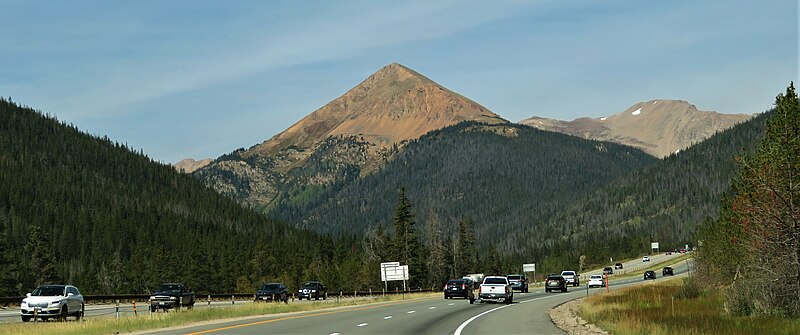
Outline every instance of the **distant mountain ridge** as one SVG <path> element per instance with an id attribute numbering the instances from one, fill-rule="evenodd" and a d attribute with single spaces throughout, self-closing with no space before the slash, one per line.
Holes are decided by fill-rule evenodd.
<path id="1" fill-rule="evenodd" d="M 710 111 L 700 111 L 693 105 L 685 101 L 660 99 L 637 103 L 620 113 L 600 118 L 579 118 L 572 121 L 566 121 L 537 117 L 533 117 L 520 121 L 519 123 L 545 130 L 554 131 L 589 139 L 615 142 L 639 148 L 657 157 L 662 158 L 683 150 L 708 138 L 718 132 L 732 127 L 737 124 L 750 119 L 754 115 L 742 114 L 726 114 Z"/>
<path id="2" fill-rule="evenodd" d="M 179 172 L 187 173 L 191 173 L 211 163 L 214 159 L 208 158 L 199 160 L 195 160 L 191 158 L 186 158 L 173 165 Z"/>
<path id="3" fill-rule="evenodd" d="M 378 168 L 407 141 L 415 139 L 431 131 L 466 121 L 474 121 L 490 124 L 508 123 L 508 121 L 475 102 L 442 86 L 422 75 L 400 64 L 392 63 L 382 68 L 341 96 L 318 109 L 277 135 L 246 150 L 242 149 L 221 157 L 194 173 L 213 188 L 250 206 L 261 208 L 270 208 L 283 189 L 300 183 L 310 186 L 346 182 Z"/>

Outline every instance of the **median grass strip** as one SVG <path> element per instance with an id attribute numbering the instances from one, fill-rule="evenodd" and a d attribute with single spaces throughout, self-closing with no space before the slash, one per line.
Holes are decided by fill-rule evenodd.
<path id="1" fill-rule="evenodd" d="M 320 303 L 255 303 L 243 305 L 194 309 L 151 314 L 145 313 L 139 316 L 130 316 L 117 319 L 113 317 L 90 317 L 78 322 L 53 322 L 0 324 L 0 335 L 11 334 L 25 334 L 84 335 L 126 333 L 189 325 L 201 322 L 241 317 L 322 310 L 331 308 L 369 304 L 373 303 L 439 297 L 442 293 L 413 293 L 415 294 L 393 295 L 363 299 L 343 298 L 340 302 Z"/>
<path id="2" fill-rule="evenodd" d="M 723 309 L 724 300 L 719 290 L 711 290 L 702 294 L 687 294 L 682 280 L 670 280 L 659 283 L 652 283 L 619 290 L 606 294 L 599 294 L 588 297 L 581 305 L 580 316 L 589 322 L 597 325 L 613 334 L 650 334 L 654 335 L 693 334 L 724 334 L 728 335 L 749 334 L 800 334 L 800 320 L 771 317 L 738 317 L 727 314 Z M 684 295 L 691 296 L 684 299 Z"/>

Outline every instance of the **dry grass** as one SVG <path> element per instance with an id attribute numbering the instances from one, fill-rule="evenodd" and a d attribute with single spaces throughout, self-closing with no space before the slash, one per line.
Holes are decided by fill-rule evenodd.
<path id="1" fill-rule="evenodd" d="M 696 298 L 677 298 L 683 281 L 673 280 L 656 284 L 642 285 L 613 292 L 609 294 L 599 294 L 589 297 L 581 306 L 580 315 L 588 321 L 608 330 L 613 334 L 643 334 L 664 335 L 683 334 L 724 334 L 729 335 L 748 334 L 800 334 L 800 320 L 785 319 L 770 317 L 738 317 L 729 315 L 723 311 L 724 300 L 719 291 L 711 292 Z"/>
<path id="2" fill-rule="evenodd" d="M 261 303 L 209 308 L 196 308 L 192 310 L 184 310 L 165 313 L 147 314 L 137 317 L 131 316 L 118 319 L 111 317 L 89 317 L 79 322 L 59 322 L 23 323 L 4 324 L 0 325 L 0 335 L 13 334 L 27 334 L 82 335 L 126 333 L 187 325 L 207 321 L 240 317 L 311 311 L 340 307 L 401 300 L 422 299 L 441 296 L 441 293 L 416 293 L 403 296 L 397 295 L 392 295 L 384 297 L 377 296 L 371 299 L 344 299 L 338 303 L 315 303 L 301 304 Z"/>

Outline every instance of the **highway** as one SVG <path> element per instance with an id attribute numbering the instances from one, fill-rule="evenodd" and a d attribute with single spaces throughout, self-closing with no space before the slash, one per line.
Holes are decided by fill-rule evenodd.
<path id="1" fill-rule="evenodd" d="M 564 302 L 587 295 L 585 282 L 579 287 L 571 287 L 567 293 L 545 293 L 539 289 L 526 294 L 515 293 L 513 304 L 481 303 L 469 304 L 468 300 L 434 298 L 389 302 L 300 313 L 259 316 L 150 332 L 148 334 L 170 335 L 185 334 L 311 334 L 336 335 L 359 334 L 564 334 L 549 320 L 548 310 Z M 643 283 L 642 277 L 636 277 L 612 281 L 610 289 Z M 683 262 L 675 267 L 676 275 L 687 272 L 687 264 Z M 591 294 L 603 292 L 603 287 L 587 291 Z M 660 270 L 657 281 L 661 280 Z"/>

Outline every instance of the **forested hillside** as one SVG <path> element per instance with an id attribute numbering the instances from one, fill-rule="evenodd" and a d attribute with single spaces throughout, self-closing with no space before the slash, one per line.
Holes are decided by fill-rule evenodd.
<path id="1" fill-rule="evenodd" d="M 488 125 L 470 122 L 460 124 L 432 132 L 409 144 L 381 170 L 347 184 L 321 190 L 323 196 L 311 197 L 305 202 L 283 202 L 270 213 L 275 217 L 313 230 L 334 233 L 353 233 L 378 225 L 387 226 L 400 187 L 405 187 L 418 215 L 424 222 L 428 215 L 435 214 L 444 222 L 442 230 L 447 234 L 454 232 L 455 222 L 464 216 L 473 219 L 479 245 L 490 241 L 504 253 L 512 253 L 521 247 L 512 243 L 515 239 L 513 233 L 530 226 L 539 229 L 538 237 L 558 236 L 565 232 L 562 225 L 544 226 L 550 217 L 585 194 L 607 186 L 612 181 L 632 170 L 642 169 L 659 161 L 639 150 L 621 145 L 587 140 L 519 125 Z"/>
<path id="2" fill-rule="evenodd" d="M 268 280 L 281 280 L 292 286 L 311 278 L 325 279 L 335 288 L 360 264 L 354 238 L 333 239 L 273 222 L 204 186 L 193 177 L 179 173 L 169 166 L 158 163 L 124 145 L 85 134 L 75 127 L 6 100 L 0 100 L 0 296 L 28 293 L 37 284 L 47 282 L 65 282 L 77 285 L 86 293 L 145 293 L 163 281 L 183 282 L 199 292 L 248 291 Z"/>

